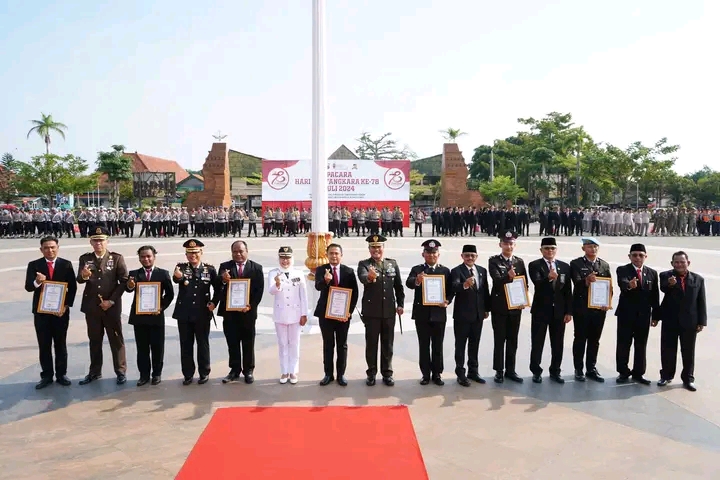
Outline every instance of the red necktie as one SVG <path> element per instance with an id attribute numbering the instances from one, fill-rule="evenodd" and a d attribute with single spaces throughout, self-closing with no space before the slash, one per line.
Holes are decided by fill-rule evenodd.
<path id="1" fill-rule="evenodd" d="M 641 269 L 637 269 L 637 276 L 639 281 L 642 282 L 642 271 Z"/>
<path id="2" fill-rule="evenodd" d="M 243 273 L 243 264 L 239 263 L 238 265 L 237 263 L 238 271 L 238 277 L 241 277 Z"/>
<path id="3" fill-rule="evenodd" d="M 47 264 L 49 275 L 48 273 L 48 277 L 51 281 L 52 280 L 54 272 L 54 267 L 53 262 L 49 261 L 48 260 Z"/>
<path id="4" fill-rule="evenodd" d="M 334 284 L 335 286 L 339 286 L 339 278 L 337 272 L 337 267 L 333 267 L 333 278 Z"/>
<path id="5" fill-rule="evenodd" d="M 150 281 L 152 270 L 153 269 L 146 269 L 146 277 L 147 281 Z"/>
<path id="6" fill-rule="evenodd" d="M 686 277 L 682 276 L 680 278 L 680 284 L 683 291 L 684 293 L 685 289 L 685 278 Z"/>

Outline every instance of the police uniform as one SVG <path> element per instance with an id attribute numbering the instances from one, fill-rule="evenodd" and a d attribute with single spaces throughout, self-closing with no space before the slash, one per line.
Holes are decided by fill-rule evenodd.
<path id="1" fill-rule="evenodd" d="M 281 267 L 273 268 L 268 274 L 269 293 L 273 296 L 273 316 L 277 337 L 279 352 L 281 378 L 279 383 L 286 383 L 290 375 L 289 381 L 293 384 L 297 383 L 296 376 L 299 368 L 301 317 L 307 322 L 308 302 L 305 280 L 302 271 L 291 267 L 285 270 Z M 292 258 L 293 253 L 291 247 L 285 246 L 280 248 L 278 254 L 279 258 Z M 280 285 L 276 285 L 276 278 L 279 278 Z"/>
<path id="2" fill-rule="evenodd" d="M 200 262 L 195 266 L 188 262 L 177 264 L 183 276 L 177 279 L 173 271 L 173 282 L 179 284 L 177 299 L 172 317 L 177 320 L 181 351 L 181 367 L 184 378 L 183 385 L 191 384 L 196 368 L 193 356 L 194 344 L 197 343 L 197 369 L 200 375 L 199 384 L 207 383 L 210 372 L 210 358 L 209 341 L 210 323 L 213 314 L 209 307 L 210 302 L 216 306 L 219 293 L 218 283 L 219 279 L 214 266 Z M 204 244 L 196 239 L 190 239 L 183 244 L 186 253 L 201 253 Z M 214 293 L 211 297 L 211 287 Z"/>
<path id="3" fill-rule="evenodd" d="M 444 369 L 443 354 L 443 345 L 447 316 L 447 306 L 452 300 L 453 294 L 449 268 L 437 263 L 433 265 L 423 263 L 412 268 L 406 281 L 407 288 L 414 290 L 414 297 L 412 311 L 412 317 L 415 321 L 419 350 L 419 364 L 422 375 L 421 385 L 427 385 L 432 380 L 435 384 L 440 386 L 444 384 L 441 375 Z M 417 279 L 419 274 L 444 277 L 445 297 L 445 305 L 425 305 L 423 293 L 424 286 L 422 280 Z M 437 240 L 430 239 L 422 243 L 425 253 L 436 253 L 441 245 Z"/>
<path id="4" fill-rule="evenodd" d="M 383 382 L 389 386 L 394 385 L 392 365 L 395 320 L 398 309 L 403 309 L 405 295 L 397 261 L 385 257 L 378 263 L 372 257 L 359 262 L 357 271 L 359 280 L 364 286 L 362 302 L 362 320 L 365 326 L 367 374 L 366 385 L 371 386 L 375 384 L 375 377 L 378 371 L 377 362 L 378 340 L 380 340 L 380 371 L 383 377 Z M 365 238 L 370 247 L 382 246 L 387 239 L 381 235 L 372 235 Z M 371 267 L 377 272 L 376 278 L 371 281 L 368 276 Z"/>
<path id="5" fill-rule="evenodd" d="M 114 370 L 117 376 L 117 384 L 123 384 L 126 380 L 126 354 L 121 322 L 122 306 L 121 298 L 128 278 L 128 270 L 122 254 L 106 251 L 100 258 L 93 251 L 80 256 L 77 278 L 78 284 L 85 284 L 81 305 L 81 310 L 85 315 L 89 340 L 90 358 L 89 374 L 80 382 L 81 386 L 102 377 L 103 352 L 102 352 L 103 336 L 107 333 L 113 359 Z M 108 228 L 98 225 L 91 233 L 90 240 L 106 240 L 109 235 Z M 112 306 L 106 310 L 100 309 L 100 303 L 104 300 L 112 301 Z M 83 270 L 86 265 L 90 271 L 90 277 L 83 277 Z"/>

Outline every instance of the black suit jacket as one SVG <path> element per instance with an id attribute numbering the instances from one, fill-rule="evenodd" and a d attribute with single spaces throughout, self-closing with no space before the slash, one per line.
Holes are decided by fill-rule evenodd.
<path id="1" fill-rule="evenodd" d="M 146 280 L 146 273 L 144 268 L 137 269 L 129 272 L 129 277 L 134 278 L 136 285 L 132 290 L 125 287 L 126 292 L 132 293 L 133 299 L 131 310 L 129 313 L 129 325 L 164 325 L 165 318 L 164 311 L 169 307 L 173 300 L 175 295 L 170 274 L 167 270 L 155 267 L 153 268 L 150 280 Z M 138 315 L 135 313 L 136 309 L 136 291 L 139 284 L 149 282 L 161 282 L 161 312 L 156 315 Z"/>
<path id="2" fill-rule="evenodd" d="M 658 273 L 650 267 L 642 266 L 642 285 L 638 280 L 638 286 L 633 289 L 629 289 L 629 282 L 637 278 L 637 271 L 633 263 L 628 264 L 621 266 L 616 269 L 617 280 L 620 291 L 619 302 L 615 314 L 620 322 L 625 317 L 637 318 L 642 317 L 649 319 L 657 319 L 659 314 L 659 288 Z"/>
<path id="3" fill-rule="evenodd" d="M 220 291 L 219 302 L 218 315 L 229 318 L 246 319 L 254 321 L 257 319 L 257 309 L 262 299 L 264 293 L 265 279 L 262 265 L 247 259 L 245 263 L 242 276 L 239 276 L 236 261 L 223 262 L 219 267 L 218 272 L 221 283 L 221 276 L 225 270 L 229 270 L 231 278 L 250 278 L 250 310 L 244 313 L 235 311 L 227 312 L 226 307 L 227 285 L 221 285 Z"/>
<path id="4" fill-rule="evenodd" d="M 604 318 L 607 312 L 597 309 L 587 309 L 589 288 L 585 283 L 585 278 L 595 271 L 596 277 L 604 277 L 611 278 L 612 276 L 609 264 L 604 260 L 597 258 L 594 266 L 584 257 L 578 257 L 570 262 L 570 268 L 573 285 L 573 307 L 572 311 L 574 316 L 588 315 L 596 315 Z"/>
<path id="5" fill-rule="evenodd" d="M 488 264 L 488 272 L 493 281 L 491 293 L 491 310 L 493 314 L 508 315 L 521 315 L 522 310 L 512 310 L 508 309 L 507 300 L 505 294 L 505 289 L 504 285 L 512 282 L 508 274 L 509 269 L 507 261 L 500 254 L 490 257 Z M 527 282 L 527 274 L 524 262 L 520 257 L 513 256 L 511 260 L 516 276 L 525 276 Z"/>
<path id="6" fill-rule="evenodd" d="M 325 282 L 324 277 L 327 269 L 333 269 L 329 263 L 317 267 L 315 274 L 315 289 L 321 293 L 313 315 L 319 318 L 324 318 L 327 306 L 328 296 L 330 287 L 333 286 L 333 281 L 329 284 Z M 343 264 L 339 265 L 339 273 L 340 281 L 338 287 L 352 289 L 350 304 L 350 318 L 351 318 L 359 298 L 359 291 L 354 269 Z"/>
<path id="7" fill-rule="evenodd" d="M 426 264 L 413 266 L 406 281 L 406 288 L 414 290 L 414 295 L 412 311 L 412 320 L 420 321 L 443 322 L 447 320 L 447 308 L 445 307 L 423 305 L 422 290 L 422 285 L 416 286 L 417 275 L 422 272 L 428 274 L 431 268 Z M 441 275 L 445 276 L 445 294 L 447 302 L 452 302 L 454 295 L 451 283 L 450 271 L 447 267 L 437 264 L 432 275 Z"/>
<path id="8" fill-rule="evenodd" d="M 29 262 L 26 273 L 25 289 L 29 292 L 33 292 L 32 309 L 32 314 L 37 314 L 37 307 L 42 289 L 42 285 L 36 289 L 34 282 L 38 272 L 46 276 L 47 280 L 59 282 L 66 282 L 68 285 L 65 299 L 66 311 L 62 317 L 69 316 L 69 308 L 73 306 L 77 291 L 77 283 L 73 266 L 69 260 L 57 257 L 55 263 L 53 278 L 49 279 L 49 272 L 47 266 L 47 261 L 44 257 L 39 259 Z"/>
<path id="9" fill-rule="evenodd" d="M 660 273 L 660 289 L 664 294 L 660 309 L 659 319 L 666 323 L 679 326 L 683 328 L 695 328 L 699 325 L 707 326 L 707 317 L 705 287 L 703 277 L 693 272 L 688 272 L 685 283 L 685 290 L 683 291 L 679 277 L 673 270 Z M 669 277 L 674 275 L 678 281 L 674 286 L 669 286 Z"/>
<path id="10" fill-rule="evenodd" d="M 550 272 L 547 262 L 543 257 L 529 263 L 528 267 L 530 279 L 534 286 L 534 293 L 531 310 L 532 317 L 547 322 L 554 320 L 563 320 L 565 315 L 572 315 L 572 305 L 573 301 L 572 290 L 572 282 L 570 272 L 570 265 L 555 259 L 555 266 L 558 277 L 554 282 L 549 280 L 548 276 Z"/>
<path id="11" fill-rule="evenodd" d="M 454 320 L 462 322 L 472 322 L 481 321 L 485 318 L 485 314 L 490 312 L 491 308 L 491 300 L 488 279 L 488 271 L 483 267 L 478 265 L 474 265 L 475 271 L 475 288 L 464 289 L 463 284 L 469 278 L 470 274 L 468 267 L 464 263 L 457 266 L 451 270 L 451 287 L 454 294 L 455 303 L 454 307 L 453 316 Z"/>

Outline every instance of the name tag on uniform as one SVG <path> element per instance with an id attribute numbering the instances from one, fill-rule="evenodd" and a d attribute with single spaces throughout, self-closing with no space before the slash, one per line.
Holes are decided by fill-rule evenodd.
<path id="1" fill-rule="evenodd" d="M 106 267 L 109 271 L 110 270 L 113 268 L 114 264 L 113 258 L 111 256 L 106 263 Z"/>
<path id="2" fill-rule="evenodd" d="M 300 283 L 301 279 L 300 277 L 295 277 L 291 279 L 292 284 L 295 285 L 299 283 Z"/>

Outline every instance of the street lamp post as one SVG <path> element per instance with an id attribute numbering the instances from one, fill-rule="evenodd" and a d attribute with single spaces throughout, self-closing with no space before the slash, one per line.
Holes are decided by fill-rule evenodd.
<path id="1" fill-rule="evenodd" d="M 514 168 L 514 182 L 516 186 L 517 184 L 517 165 L 515 161 L 511 160 L 508 159 L 509 162 L 512 163 L 512 164 Z"/>

